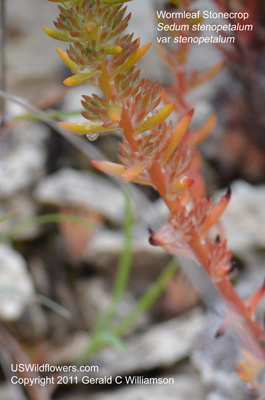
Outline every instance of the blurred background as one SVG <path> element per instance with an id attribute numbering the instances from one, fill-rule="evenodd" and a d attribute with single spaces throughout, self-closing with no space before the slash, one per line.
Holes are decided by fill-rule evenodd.
<path id="1" fill-rule="evenodd" d="M 3 95 L 0 137 L 0 239 L 0 400 L 86 400 L 150 400 L 236 400 L 253 399 L 234 371 L 234 363 L 238 355 L 236 340 L 230 335 L 215 339 L 224 307 L 205 277 L 184 260 L 178 263 L 160 248 L 150 246 L 148 228 L 156 229 L 168 216 L 166 207 L 152 190 L 128 187 L 130 202 L 117 183 L 97 172 L 90 165 L 89 158 L 116 160 L 118 137 L 107 135 L 92 142 L 58 130 L 56 120 L 78 121 L 81 95 L 92 93 L 90 87 L 65 88 L 61 82 L 70 74 L 56 52 L 56 47 L 65 48 L 65 44 L 51 39 L 43 31 L 42 27 L 51 27 L 58 13 L 56 4 L 45 0 L 2 1 L 2 35 L 4 42 L 1 49 L 2 87 L 8 94 Z M 255 33 L 239 38 L 243 48 L 224 49 L 207 44 L 193 47 L 189 55 L 188 68 L 204 72 L 222 60 L 226 65 L 214 78 L 190 93 L 189 102 L 196 109 L 192 127 L 200 127 L 211 113 L 217 113 L 218 121 L 213 132 L 201 146 L 207 194 L 217 200 L 230 184 L 232 188 L 232 198 L 223 219 L 229 246 L 233 251 L 236 268 L 233 279 L 241 296 L 246 298 L 258 288 L 264 276 L 265 226 L 265 205 L 264 58 L 264 7 L 261 3 L 254 13 Z M 90 372 L 88 376 L 130 376 L 174 378 L 174 385 L 85 385 L 81 383 L 84 373 L 76 374 L 79 383 L 73 385 L 69 378 L 64 385 L 22 387 L 9 383 L 13 373 L 9 367 L 13 363 L 98 366 L 99 371 Z M 142 44 L 152 42 L 151 49 L 141 63 L 142 76 L 161 81 L 167 89 L 173 81 L 173 77 L 163 63 L 156 47 L 156 9 L 169 9 L 173 6 L 165 0 L 134 0 L 127 5 L 133 16 L 128 31 L 140 37 Z M 213 0 L 193 1 L 193 9 L 216 9 Z M 262 304 L 256 317 L 264 324 L 264 312 Z M 178 265 L 186 266 L 190 282 Z M 32 372 L 20 376 L 37 377 L 40 373 Z M 125 269 L 128 277 L 121 277 Z"/>

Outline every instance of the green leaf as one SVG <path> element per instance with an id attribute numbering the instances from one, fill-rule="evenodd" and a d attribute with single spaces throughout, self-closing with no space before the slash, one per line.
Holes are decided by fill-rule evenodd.
<path id="1" fill-rule="evenodd" d="M 15 214 L 15 212 L 11 212 L 7 214 L 2 217 L 0 217 L 0 223 L 3 222 L 11 217 Z"/>
<path id="2" fill-rule="evenodd" d="M 133 216 L 132 210 L 129 198 L 124 189 L 125 205 L 125 213 L 124 236 L 124 245 L 115 280 L 111 304 L 107 310 L 99 319 L 93 331 L 88 345 L 82 354 L 77 357 L 81 360 L 85 360 L 102 348 L 107 342 L 103 343 L 101 339 L 102 335 L 109 331 L 109 327 L 115 317 L 117 308 L 121 300 L 127 285 L 130 274 L 132 254 L 131 250 L 132 242 Z M 113 345 L 113 339 L 116 338 L 116 344 L 119 337 L 116 332 L 111 332 L 111 337 L 112 343 L 107 343 Z M 110 336 L 108 336 L 109 340 Z"/>
<path id="3" fill-rule="evenodd" d="M 131 268 L 132 252 L 131 250 L 132 246 L 132 240 L 133 218 L 133 214 L 131 204 L 128 195 L 124 189 L 125 205 L 125 214 L 124 237 L 124 245 L 122 254 L 120 260 L 117 274 L 114 286 L 113 295 L 113 301 L 117 304 L 121 299 L 126 288 Z"/>
<path id="4" fill-rule="evenodd" d="M 75 42 L 79 41 L 77 39 L 72 37 L 68 32 L 64 32 L 59 30 L 48 28 L 43 28 L 46 34 L 55 39 L 63 41 L 71 42 Z"/>
<path id="5" fill-rule="evenodd" d="M 129 198 L 127 194 L 124 189 L 125 205 L 125 213 L 124 236 L 124 245 L 121 257 L 119 263 L 118 270 L 116 274 L 111 303 L 109 308 L 102 316 L 99 320 L 94 330 L 95 336 L 99 332 L 106 330 L 109 325 L 112 321 L 115 315 L 118 306 L 121 300 L 127 285 L 131 269 L 131 264 L 132 254 L 131 250 L 132 242 L 133 216 L 132 210 Z"/>
<path id="6" fill-rule="evenodd" d="M 165 289 L 170 279 L 176 274 L 179 269 L 179 265 L 174 258 L 166 267 L 165 269 L 156 281 L 152 284 L 150 288 L 142 297 L 131 312 L 126 316 L 125 316 L 123 320 L 117 324 L 113 331 L 116 335 L 122 335 L 133 325 L 137 318 L 149 309 L 161 295 Z"/>
<path id="7" fill-rule="evenodd" d="M 51 111 L 46 112 L 47 117 L 51 118 L 60 119 L 64 117 L 77 116 L 81 114 L 82 110 L 65 111 L 63 110 L 59 111 L 55 111 L 51 110 Z M 33 121 L 38 120 L 42 121 L 43 119 L 43 117 L 41 116 L 29 113 L 25 114 L 23 114 L 15 116 L 13 119 L 15 121 L 26 120 Z"/>

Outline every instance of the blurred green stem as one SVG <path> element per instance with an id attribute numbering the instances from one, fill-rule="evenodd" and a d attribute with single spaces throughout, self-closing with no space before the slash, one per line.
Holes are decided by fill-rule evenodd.
<path id="1" fill-rule="evenodd" d="M 58 111 L 52 110 L 45 111 L 45 112 L 48 118 L 60 118 L 60 119 L 65 117 L 76 116 L 80 115 L 80 114 L 82 110 L 64 111 L 62 110 Z M 23 114 L 15 116 L 14 119 L 16 121 L 24 121 L 22 120 L 31 121 L 42 121 L 44 120 L 43 116 L 34 114 L 32 113 L 26 113 L 28 114 Z"/>
<path id="2" fill-rule="evenodd" d="M 177 273 L 179 269 L 179 265 L 174 258 L 166 267 L 165 269 L 158 278 L 151 286 L 148 291 L 144 294 L 130 313 L 126 316 L 113 328 L 109 332 L 109 336 L 113 336 L 113 338 L 117 340 L 128 331 L 130 327 L 134 324 L 138 317 L 147 311 L 155 302 L 160 296 L 162 294 L 171 278 Z M 84 355 L 82 355 L 82 360 L 86 360 L 95 354 L 108 344 L 102 341 L 101 336 L 101 332 L 97 330 L 91 337 L 89 347 L 85 351 Z M 106 329 L 104 333 L 108 332 L 107 331 L 107 326 Z M 100 328 L 104 328 L 102 324 Z"/>
<path id="3" fill-rule="evenodd" d="M 115 316 L 118 306 L 121 300 L 125 290 L 128 282 L 131 269 L 131 260 L 132 256 L 131 252 L 132 242 L 133 216 L 130 201 L 127 194 L 124 189 L 125 203 L 125 213 L 124 236 L 124 245 L 121 257 L 119 263 L 117 274 L 116 274 L 114 286 L 112 294 L 111 304 L 108 310 L 103 315 L 99 320 L 96 326 L 94 332 L 96 336 L 99 331 L 101 331 L 109 325 Z"/>
<path id="4" fill-rule="evenodd" d="M 106 312 L 100 317 L 93 331 L 88 344 L 83 353 L 79 356 L 79 360 L 82 361 L 88 358 L 94 354 L 107 344 L 110 344 L 110 341 L 115 342 L 121 347 L 122 343 L 117 336 L 111 334 L 110 326 L 116 314 L 117 308 L 122 298 L 128 282 L 131 269 L 131 262 L 132 254 L 131 250 L 132 244 L 133 216 L 131 205 L 127 192 L 124 189 L 125 205 L 125 213 L 124 236 L 124 245 L 116 276 L 110 305 Z"/>
<path id="5" fill-rule="evenodd" d="M 118 323 L 114 329 L 114 333 L 119 336 L 124 334 L 134 323 L 138 317 L 148 310 L 155 302 L 163 292 L 167 285 L 170 279 L 177 273 L 179 269 L 179 265 L 174 258 L 167 266 L 158 278 L 151 286 L 147 292 L 143 295 L 134 308 L 126 317 L 124 317 L 122 321 Z"/>

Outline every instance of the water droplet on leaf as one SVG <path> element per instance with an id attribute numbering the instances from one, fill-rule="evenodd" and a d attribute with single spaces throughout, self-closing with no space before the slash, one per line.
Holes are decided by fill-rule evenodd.
<path id="1" fill-rule="evenodd" d="M 100 136 L 99 135 L 98 133 L 89 133 L 91 134 L 87 134 L 86 136 L 89 141 L 93 141 L 98 140 L 96 139 Z"/>

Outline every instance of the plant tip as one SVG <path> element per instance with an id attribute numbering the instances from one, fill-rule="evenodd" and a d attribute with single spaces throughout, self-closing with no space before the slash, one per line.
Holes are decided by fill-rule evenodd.
<path id="1" fill-rule="evenodd" d="M 148 228 L 150 234 L 149 239 L 149 243 L 154 246 L 160 245 L 159 244 L 158 242 L 154 237 L 155 234 L 153 230 L 149 228 L 149 230 Z"/>

